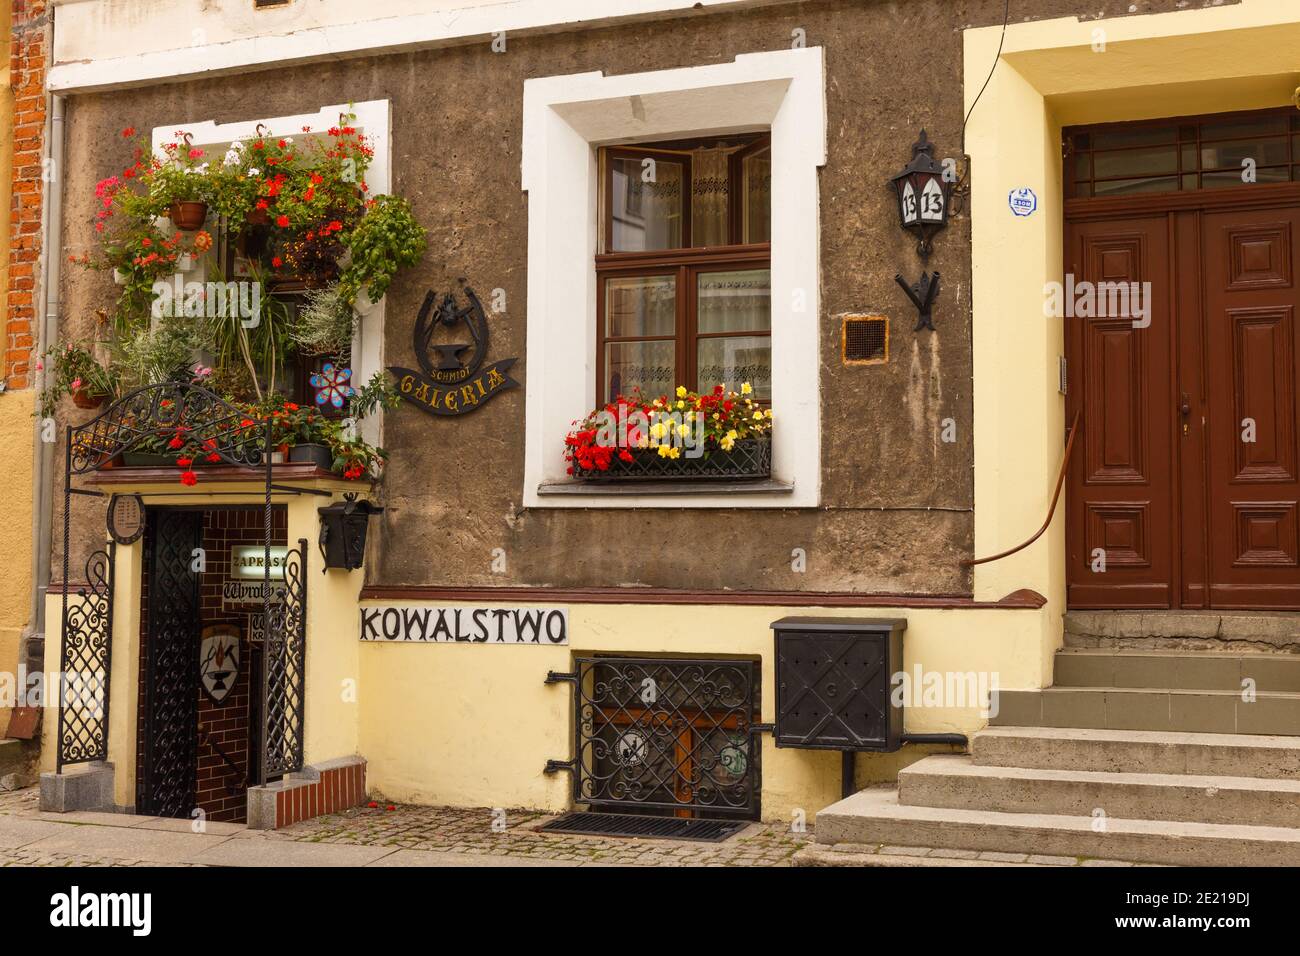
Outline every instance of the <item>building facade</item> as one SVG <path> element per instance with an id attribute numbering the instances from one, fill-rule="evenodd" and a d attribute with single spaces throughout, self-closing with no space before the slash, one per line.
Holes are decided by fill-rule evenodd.
<path id="1" fill-rule="evenodd" d="M 406 401 L 365 426 L 389 454 L 362 568 L 324 570 L 320 513 L 357 484 L 288 465 L 266 486 L 256 467 L 182 487 L 158 469 L 53 469 L 54 486 L 142 497 L 144 535 L 106 548 L 109 574 L 86 559 L 105 544 L 105 497 L 55 494 L 45 669 L 71 661 L 63 593 L 108 588 L 108 702 L 79 757 L 65 746 L 74 720 L 46 709 L 44 768 L 75 777 L 86 753 L 112 764 L 102 801 L 150 812 L 244 819 L 238 791 L 254 787 L 245 815 L 270 826 L 337 801 L 334 778 L 364 772 L 364 787 L 404 802 L 562 810 L 578 805 L 784 819 L 821 810 L 843 792 L 841 747 L 776 746 L 785 704 L 838 720 L 845 686 L 876 706 L 875 675 L 899 669 L 915 685 L 891 740 L 857 756 L 855 783 L 888 780 L 917 756 L 956 747 L 989 722 L 998 691 L 1048 687 L 1068 608 L 1298 609 L 1293 223 L 1298 209 L 1300 18 L 1284 0 L 1203 3 L 1040 0 L 1007 24 L 998 1 L 470 3 L 440 11 L 396 0 L 369 14 L 348 3 L 62 1 L 53 10 L 52 106 L 62 117 L 57 243 L 64 259 L 95 247 L 96 185 L 120 173 L 123 128 L 219 152 L 241 137 L 297 137 L 350 120 L 374 148 L 367 188 L 406 197 L 429 242 L 420 261 L 359 312 L 352 381 L 389 369 Z M 771 469 L 761 481 L 606 483 L 575 479 L 564 441 L 577 422 L 635 384 L 652 394 L 710 390 L 719 379 L 771 413 Z M 500 392 L 420 389 L 417 320 L 429 290 L 463 303 L 466 286 L 484 303 L 480 364 L 507 361 Z M 261 611 L 224 601 L 238 546 L 257 546 L 264 514 L 268 546 L 288 550 L 303 650 L 277 685 L 275 656 L 253 637 Z M 773 624 L 806 638 L 838 623 L 901 635 L 901 661 L 812 644 L 805 672 L 779 670 Z M 921 258 L 891 180 L 917 155 L 941 168 L 945 226 Z M 195 667 L 168 664 L 170 641 L 189 649 L 225 625 L 240 649 L 229 704 L 208 706 Z M 108 274 L 64 269 L 57 277 L 62 334 L 85 338 L 115 290 Z M 1078 283 L 1138 284 L 1124 312 L 1084 312 Z M 942 276 L 927 323 L 903 289 L 923 275 Z M 284 709 L 296 759 L 267 759 Z M 1202 330 L 1191 316 L 1229 312 L 1241 320 L 1228 331 Z M 61 405 L 60 440 L 98 416 Z M 171 672 L 189 703 L 172 713 L 158 681 Z M 1261 440 L 1243 445 L 1233 437 L 1240 419 L 1254 418 Z M 175 555 L 207 550 L 207 570 L 186 570 Z M 259 782 L 256 763 L 289 776 Z M 1053 282 L 1070 308 L 1052 313 Z M 282 806 L 296 788 L 307 806 Z"/>

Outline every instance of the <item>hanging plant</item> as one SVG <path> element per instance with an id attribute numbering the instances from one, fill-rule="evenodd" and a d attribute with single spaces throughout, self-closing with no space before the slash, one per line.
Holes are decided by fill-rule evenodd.
<path id="1" fill-rule="evenodd" d="M 355 301 L 360 291 L 364 290 L 372 302 L 376 302 L 386 294 L 393 278 L 400 269 L 416 264 L 424 253 L 427 242 L 424 230 L 415 219 L 408 202 L 400 196 L 381 195 L 371 200 L 361 221 L 344 241 L 352 257 L 340 280 L 340 295 L 349 305 Z"/>

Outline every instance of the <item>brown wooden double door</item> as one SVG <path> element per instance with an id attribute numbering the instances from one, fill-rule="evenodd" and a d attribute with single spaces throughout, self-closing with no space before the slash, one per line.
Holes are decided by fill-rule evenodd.
<path id="1" fill-rule="evenodd" d="M 1079 283 L 1150 283 L 1144 310 L 1097 315 L 1103 295 L 1095 296 L 1090 316 L 1065 316 L 1068 422 L 1082 408 L 1067 494 L 1067 582 L 1070 607 L 1099 607 L 1300 609 L 1300 454 L 1298 448 L 1300 333 L 1296 317 L 1300 266 L 1300 189 L 1280 185 L 1246 198 L 1228 193 L 1173 196 L 1163 211 L 1149 202 L 1128 215 L 1118 202 L 1092 212 L 1067 211 L 1065 269 Z"/>

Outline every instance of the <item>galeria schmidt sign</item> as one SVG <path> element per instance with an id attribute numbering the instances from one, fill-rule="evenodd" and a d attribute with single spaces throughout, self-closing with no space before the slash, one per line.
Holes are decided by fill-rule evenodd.
<path id="1" fill-rule="evenodd" d="M 360 641 L 395 642 L 553 645 L 567 645 L 567 610 L 544 608 L 427 607 L 365 607 L 360 612 Z"/>
<path id="2" fill-rule="evenodd" d="M 403 399 L 431 415 L 456 416 L 475 410 L 502 391 L 520 385 L 507 374 L 518 358 L 505 359 L 485 365 L 488 348 L 488 326 L 485 312 L 472 288 L 464 286 L 469 305 L 458 309 L 455 294 L 449 291 L 435 308 L 436 293 L 432 290 L 427 293 L 418 315 L 413 334 L 413 351 L 420 370 L 391 366 L 388 371 L 394 376 Z M 465 331 L 471 342 L 433 342 L 440 329 L 450 332 Z"/>

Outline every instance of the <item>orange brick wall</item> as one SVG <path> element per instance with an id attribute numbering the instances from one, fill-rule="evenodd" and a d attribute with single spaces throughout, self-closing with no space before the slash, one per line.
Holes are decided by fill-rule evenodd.
<path id="1" fill-rule="evenodd" d="M 4 330 L 4 373 L 6 389 L 23 389 L 31 385 L 36 334 L 36 281 L 39 265 L 42 190 L 41 161 L 46 114 L 44 85 L 49 19 L 46 0 L 11 0 L 12 22 L 10 61 L 11 83 L 14 102 L 12 199 L 9 214 L 10 241 L 7 297 Z"/>
<path id="2" fill-rule="evenodd" d="M 296 785 L 277 794 L 275 828 L 285 827 L 299 821 L 357 806 L 366 800 L 365 774 L 366 766 L 364 760 L 352 764 L 322 771 L 319 780 L 309 783 Z"/>

